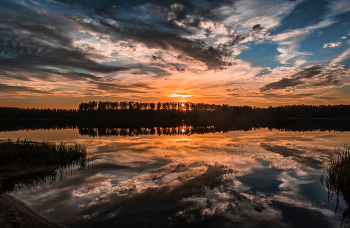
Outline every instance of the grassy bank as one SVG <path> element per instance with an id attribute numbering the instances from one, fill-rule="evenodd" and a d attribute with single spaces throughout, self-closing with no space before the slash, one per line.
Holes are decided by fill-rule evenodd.
<path id="1" fill-rule="evenodd" d="M 328 175 L 326 179 L 326 186 L 331 196 L 336 194 L 337 201 L 336 212 L 339 208 L 343 213 L 343 220 L 341 226 L 346 225 L 350 223 L 350 165 L 350 147 L 347 145 L 345 145 L 345 149 L 339 153 L 337 158 L 332 160 L 327 170 Z M 347 208 L 344 210 L 339 207 L 339 197 L 342 197 L 345 201 Z"/>
<path id="2" fill-rule="evenodd" d="M 77 166 L 82 169 L 85 167 L 86 160 L 87 155 L 85 147 L 78 144 L 72 145 L 65 145 L 62 143 L 58 145 L 48 142 L 36 142 L 24 139 L 13 141 L 8 139 L 0 141 L 0 192 L 13 191 L 16 187 L 37 185 L 47 181 L 52 182 L 56 179 L 57 171 L 61 171 L 68 167 Z"/>

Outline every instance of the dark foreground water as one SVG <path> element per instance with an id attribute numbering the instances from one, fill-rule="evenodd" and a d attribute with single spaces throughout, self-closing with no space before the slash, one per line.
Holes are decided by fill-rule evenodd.
<path id="1" fill-rule="evenodd" d="M 263 129 L 246 131 L 214 132 L 207 131 L 202 134 L 194 132 L 188 134 L 188 127 L 179 127 L 174 134 L 107 134 L 101 137 L 91 137 L 91 134 L 83 134 L 76 129 L 0 132 L 0 139 L 5 138 L 17 139 L 19 137 L 42 141 L 86 144 L 90 159 L 89 168 L 85 171 L 69 170 L 54 182 L 16 190 L 10 194 L 25 202 L 36 211 L 52 220 L 69 227 L 259 227 L 340 227 L 346 206 L 341 197 L 338 210 L 336 197 L 330 198 L 325 186 L 321 185 L 320 179 L 326 171 L 327 164 L 350 139 L 350 132 L 330 131 L 317 131 L 299 132 Z"/>

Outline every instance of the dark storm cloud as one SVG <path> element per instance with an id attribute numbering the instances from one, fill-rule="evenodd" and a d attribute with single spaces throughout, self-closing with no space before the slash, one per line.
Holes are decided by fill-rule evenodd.
<path id="1" fill-rule="evenodd" d="M 96 26 L 89 24 L 83 25 L 94 31 L 110 35 L 112 39 L 117 38 L 145 44 L 148 48 L 159 48 L 165 50 L 175 49 L 185 55 L 202 62 L 207 65 L 208 69 L 219 69 L 232 64 L 223 60 L 223 58 L 232 55 L 232 52 L 223 47 L 215 48 L 198 40 L 187 39 L 180 36 L 182 34 L 191 32 L 184 28 L 180 28 L 173 23 L 178 21 L 189 27 L 199 28 L 200 19 L 197 16 L 203 6 L 216 6 L 228 4 L 233 4 L 232 1 L 216 1 L 216 4 L 212 1 L 204 1 L 198 5 L 193 2 L 187 2 L 184 4 L 172 1 L 165 1 L 161 3 L 157 1 L 153 4 L 159 4 L 168 7 L 168 13 L 166 18 L 159 18 L 157 22 L 151 21 L 155 24 L 147 24 L 147 21 L 140 21 L 134 18 L 132 20 L 117 18 L 116 11 L 112 12 L 114 8 L 110 7 L 112 3 L 109 1 L 103 1 L 97 5 L 93 0 L 90 4 L 81 1 L 75 2 L 70 1 L 67 3 L 74 5 L 79 4 L 89 8 L 93 8 L 95 12 L 98 5 L 98 12 L 104 12 L 102 19 L 99 20 L 101 26 Z M 227 46 L 231 46 L 241 42 L 244 38 L 240 36 L 236 36 Z M 111 18 L 122 23 L 117 26 L 106 23 L 106 18 Z M 125 3 L 117 2 L 115 8 L 121 7 L 125 7 Z M 204 15 L 210 15 L 210 11 L 206 9 Z M 212 31 L 207 29 L 206 33 L 208 37 Z M 140 4 L 137 0 L 135 5 Z M 153 3 L 152 1 L 147 3 Z M 110 13 L 104 13 L 108 11 Z M 190 15 L 192 17 L 186 17 Z"/>
<path id="2" fill-rule="evenodd" d="M 282 78 L 281 80 L 265 85 L 261 88 L 260 89 L 261 92 L 265 92 L 271 90 L 277 90 L 290 88 L 303 85 L 305 86 L 307 85 L 311 87 L 324 86 L 337 84 L 339 81 L 335 79 L 334 80 L 334 76 L 332 72 L 326 72 L 322 73 L 324 69 L 323 68 L 322 66 L 312 66 L 290 76 L 290 78 Z M 317 79 L 321 79 L 321 81 L 314 82 L 310 82 L 310 78 L 311 79 L 317 78 Z"/>
<path id="3" fill-rule="evenodd" d="M 172 5 L 171 4 L 170 9 L 171 11 L 169 15 L 171 18 L 171 19 L 175 21 L 176 20 L 180 21 L 186 18 L 186 15 L 189 10 L 188 10 L 186 6 L 180 3 L 176 3 Z"/>
<path id="4" fill-rule="evenodd" d="M 252 28 L 253 30 L 254 31 L 258 33 L 259 32 L 264 28 L 259 24 L 255 24 Z"/>
<path id="5" fill-rule="evenodd" d="M 333 74 L 328 74 L 330 75 L 326 75 L 323 79 L 322 81 L 315 83 L 314 82 L 314 86 L 325 86 L 338 84 L 341 81 L 336 79 L 335 79 Z"/>
<path id="6" fill-rule="evenodd" d="M 233 46 L 241 42 L 245 39 L 245 37 L 238 35 L 236 36 L 231 40 L 226 43 L 227 46 Z"/>
<path id="7" fill-rule="evenodd" d="M 284 89 L 289 87 L 298 86 L 296 85 L 301 85 L 303 82 L 298 79 L 294 79 L 282 78 L 282 79 L 276 82 L 268 84 L 264 86 L 259 90 L 262 92 L 264 92 L 270 90 L 275 90 Z"/>
<path id="8" fill-rule="evenodd" d="M 322 66 L 314 66 L 307 68 L 291 76 L 292 78 L 296 79 L 311 78 L 321 73 Z"/>
<path id="9" fill-rule="evenodd" d="M 254 30 L 261 28 L 263 27 L 259 24 L 255 24 L 252 28 Z"/>
<path id="10" fill-rule="evenodd" d="M 74 71 L 66 70 L 60 70 L 44 68 L 39 68 L 35 66 L 24 66 L 23 68 L 19 67 L 15 68 L 17 65 L 11 66 L 6 65 L 0 71 L 0 77 L 10 79 L 15 79 L 25 81 L 30 81 L 34 78 L 36 78 L 47 81 L 53 81 L 57 80 L 57 76 L 61 76 L 64 79 L 71 81 L 80 80 L 84 81 L 85 80 L 100 81 L 103 79 L 100 77 L 98 77 L 92 74 L 78 72 Z M 16 70 L 15 75 L 12 71 Z"/>
<path id="11" fill-rule="evenodd" d="M 179 27 L 175 22 L 181 22 L 186 26 L 191 28 L 200 29 L 200 22 L 205 18 L 215 21 L 220 21 L 229 16 L 225 16 L 211 13 L 211 10 L 225 5 L 234 6 L 234 0 L 220 0 L 214 1 L 210 0 L 192 1 L 187 1 L 167 0 L 163 1 L 155 0 L 151 0 L 146 2 L 141 0 L 122 1 L 104 0 L 97 1 L 97 0 L 88 1 L 80 0 L 72 1 L 74 0 L 54 0 L 54 1 L 73 7 L 84 9 L 89 16 L 91 16 L 91 14 L 100 16 L 103 18 L 108 18 L 117 21 L 135 24 L 148 24 L 144 21 L 141 21 L 134 17 L 130 19 L 130 14 L 141 14 L 137 11 L 138 7 L 147 5 L 150 6 L 152 13 L 152 17 L 158 17 L 158 20 L 152 20 L 152 24 L 165 26 L 164 30 L 172 29 L 188 33 L 189 32 L 187 28 Z"/>
<path id="12" fill-rule="evenodd" d="M 176 34 L 149 28 L 145 29 L 137 28 L 121 28 L 101 21 L 100 24 L 105 27 L 94 28 L 101 32 L 112 33 L 112 34 L 121 36 L 125 39 L 130 39 L 134 41 L 142 43 L 149 48 L 153 48 L 165 50 L 169 50 L 173 49 L 182 53 L 182 54 L 204 63 L 210 69 L 220 69 L 224 67 L 232 64 L 232 63 L 224 61 L 224 57 L 231 56 L 233 52 L 224 48 L 216 48 L 207 45 L 203 42 L 199 40 L 192 40 L 183 38 Z"/>
<path id="13" fill-rule="evenodd" d="M 51 92 L 47 91 L 37 90 L 30 87 L 22 86 L 12 86 L 0 83 L 0 95 L 1 93 L 10 94 L 15 94 L 25 92 L 27 92 L 39 94 L 51 94 Z"/>
<path id="14" fill-rule="evenodd" d="M 19 36 L 13 34 L 0 40 L 0 47 L 3 51 L 4 54 L 10 56 L 9 58 L 1 58 L 0 64 L 1 68 L 1 71 L 7 70 L 14 70 L 19 68 L 24 69 L 33 69 L 33 67 L 39 68 L 43 66 L 64 68 L 62 69 L 70 68 L 74 68 L 101 73 L 110 73 L 124 70 L 128 70 L 128 68 L 112 66 L 105 66 L 89 58 L 95 56 L 78 49 L 66 43 L 66 39 L 62 44 L 59 39 L 57 44 L 49 45 L 45 40 L 41 40 L 34 34 L 22 34 Z"/>
<path id="15" fill-rule="evenodd" d="M 142 43 L 149 48 L 156 48 L 166 51 L 174 50 L 189 58 L 202 62 L 210 69 L 219 70 L 231 65 L 231 63 L 224 59 L 233 53 L 225 47 L 240 43 L 244 38 L 237 36 L 226 45 L 216 48 L 198 40 L 183 38 L 182 35 L 192 33 L 187 28 L 200 29 L 200 21 L 204 18 L 218 19 L 221 15 L 213 15 L 209 10 L 224 5 L 233 5 L 233 1 L 217 1 L 205 0 L 198 2 L 156 1 L 150 1 L 146 4 L 154 4 L 152 8 L 163 7 L 164 12 L 153 14 L 154 19 L 150 22 L 133 16 L 140 13 L 136 6 L 146 5 L 144 1 L 119 1 L 103 0 L 99 1 L 65 0 L 55 0 L 50 3 L 51 8 L 47 8 L 48 12 L 52 9 L 61 10 L 59 14 L 53 12 L 48 14 L 28 13 L 26 8 L 19 3 L 17 8 L 12 5 L 2 5 L 3 15 L 0 21 L 0 48 L 2 52 L 0 56 L 0 76 L 22 80 L 30 80 L 31 76 L 45 80 L 49 80 L 57 74 L 71 80 L 101 80 L 93 74 L 99 73 L 106 74 L 129 70 L 129 67 L 110 66 L 104 65 L 94 60 L 100 58 L 98 51 L 84 50 L 74 45 L 72 34 L 77 33 L 79 29 L 85 29 L 86 31 L 108 36 L 111 41 L 126 40 L 131 44 L 136 43 Z M 177 71 L 184 71 L 183 67 L 174 63 L 166 62 Z M 89 18 L 94 20 L 98 23 L 93 23 L 83 20 Z M 175 22 L 182 22 L 186 27 L 179 27 Z M 34 4 L 29 4 L 32 8 L 30 12 L 34 12 Z M 211 31 L 207 28 L 206 35 L 210 35 Z M 77 14 L 71 14 L 69 10 L 73 10 Z M 16 9 L 21 10 L 14 16 Z M 111 21 L 119 23 L 117 27 Z M 56 68 L 56 72 L 47 68 Z M 15 77 L 13 72 L 19 72 Z M 27 71 L 31 74 L 20 73 Z M 77 73 L 81 70 L 85 73 Z M 162 71 L 161 75 L 167 74 Z"/>
<path id="16" fill-rule="evenodd" d="M 151 58 L 155 61 L 159 61 L 158 60 L 165 63 L 165 64 L 169 65 L 179 72 L 184 71 L 186 70 L 184 68 L 177 65 L 173 63 L 166 61 L 163 59 L 159 57 L 153 55 Z"/>
<path id="17" fill-rule="evenodd" d="M 167 19 L 168 23 L 172 24 L 175 22 L 181 22 L 183 23 L 188 27 L 200 28 L 199 27 L 201 21 L 197 15 L 195 16 L 197 17 L 191 17 L 188 15 L 187 14 L 189 13 L 189 9 L 184 5 L 180 3 L 175 3 L 170 6 L 170 10 L 168 14 L 168 18 Z"/>
<path id="18" fill-rule="evenodd" d="M 122 67 L 102 65 L 91 58 L 100 58 L 98 54 L 91 52 L 87 52 L 74 46 L 72 39 L 69 36 L 69 30 L 75 29 L 72 26 L 72 21 L 59 17 L 54 17 L 38 15 L 20 15 L 18 18 L 8 17 L 1 18 L 0 25 L 1 26 L 0 33 L 0 76 L 5 77 L 12 76 L 20 80 L 29 80 L 29 77 L 19 73 L 24 72 L 33 73 L 30 77 L 35 77 L 47 80 L 52 76 L 57 74 L 73 80 L 83 80 L 90 79 L 95 80 L 99 78 L 91 74 L 83 73 L 77 73 L 75 69 L 98 73 L 109 73 L 121 71 L 130 69 Z M 52 67 L 64 70 L 64 72 L 50 70 Z M 18 75 L 13 76 L 14 72 L 19 72 Z"/>
<path id="19" fill-rule="evenodd" d="M 184 18 L 187 12 L 200 12 L 200 16 L 206 16 L 211 15 L 210 10 L 224 5 L 228 5 L 232 6 L 235 1 L 233 0 L 215 0 L 217 1 L 210 0 L 190 1 L 168 0 L 149 0 L 147 2 L 155 5 L 165 7 L 170 9 L 172 5 L 176 4 L 180 4 L 186 7 L 185 8 L 179 7 L 172 7 L 178 16 L 178 18 Z M 132 0 L 128 1 L 118 0 L 92 0 L 88 1 L 84 0 L 52 0 L 52 1 L 61 3 L 67 5 L 73 6 L 82 7 L 86 9 L 93 9 L 102 11 L 106 11 L 113 7 L 126 9 L 143 5 L 146 3 L 145 1 L 141 0 Z"/>

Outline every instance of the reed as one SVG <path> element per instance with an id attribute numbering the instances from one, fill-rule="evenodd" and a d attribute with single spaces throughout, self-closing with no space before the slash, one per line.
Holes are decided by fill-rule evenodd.
<path id="1" fill-rule="evenodd" d="M 336 194 L 344 196 L 349 191 L 343 191 L 346 190 L 350 190 L 350 147 L 346 145 L 345 146 L 345 150 L 341 151 L 338 155 L 337 158 L 332 160 L 327 170 L 328 176 L 326 180 L 326 184 L 329 191 Z"/>
<path id="2" fill-rule="evenodd" d="M 344 145 L 345 149 L 339 152 L 337 158 L 333 159 L 330 163 L 327 169 L 328 176 L 325 181 L 328 192 L 330 197 L 336 196 L 337 203 L 335 211 L 339 209 L 342 210 L 339 206 L 339 197 L 342 197 L 345 201 L 347 208 L 343 212 L 343 218 L 341 226 L 349 224 L 350 220 L 350 206 L 349 208 L 350 202 L 350 148 L 348 145 Z"/>
<path id="3" fill-rule="evenodd" d="M 63 170 L 70 167 L 78 167 L 78 169 L 84 169 L 87 161 L 87 153 L 85 147 L 79 144 L 70 145 L 66 145 L 62 143 L 58 145 L 48 142 L 36 142 L 25 139 L 19 139 L 15 141 L 9 140 L 0 140 L 0 192 L 12 191 L 17 187 L 27 186 L 28 187 L 37 185 L 46 182 L 51 182 L 56 181 L 57 171 L 62 174 Z"/>

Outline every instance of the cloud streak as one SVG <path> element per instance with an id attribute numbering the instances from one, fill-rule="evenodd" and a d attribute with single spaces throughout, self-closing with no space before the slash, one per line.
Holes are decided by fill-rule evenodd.
<path id="1" fill-rule="evenodd" d="M 7 93 L 14 94 L 19 94 L 23 93 L 32 94 L 51 94 L 51 92 L 49 91 L 44 91 L 35 89 L 30 87 L 22 86 L 14 86 L 3 84 L 0 83 L 0 93 L 3 94 L 9 94 Z"/>
<path id="2" fill-rule="evenodd" d="M 299 71 L 299 72 L 288 77 L 284 77 L 278 81 L 267 84 L 260 88 L 260 92 L 275 91 L 279 90 L 307 88 L 324 87 L 332 86 L 338 84 L 343 84 L 348 82 L 349 80 L 348 70 L 346 70 L 341 66 L 322 66 L 316 65 Z"/>

